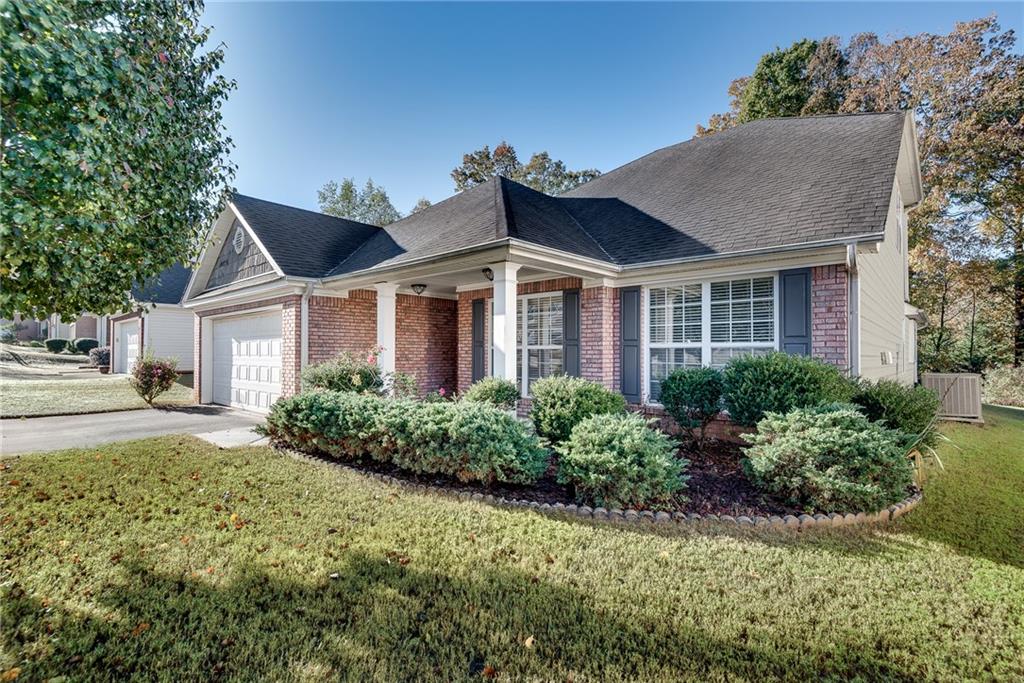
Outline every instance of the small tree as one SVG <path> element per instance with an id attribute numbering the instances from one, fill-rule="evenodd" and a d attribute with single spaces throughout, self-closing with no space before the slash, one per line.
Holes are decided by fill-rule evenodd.
<path id="1" fill-rule="evenodd" d="M 138 394 L 148 405 L 152 405 L 156 397 L 170 389 L 178 378 L 179 374 L 176 369 L 177 361 L 173 359 L 166 359 L 154 358 L 151 352 L 147 351 L 143 357 L 137 360 L 132 368 L 129 382 Z"/>
<path id="2" fill-rule="evenodd" d="M 667 411 L 681 428 L 687 432 L 698 451 L 703 450 L 706 440 L 706 428 L 714 420 L 721 410 L 723 383 L 721 372 L 712 368 L 677 369 L 661 382 L 660 401 Z"/>

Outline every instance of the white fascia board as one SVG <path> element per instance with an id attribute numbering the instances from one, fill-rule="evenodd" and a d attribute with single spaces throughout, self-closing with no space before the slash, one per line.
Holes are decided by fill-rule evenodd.
<path id="1" fill-rule="evenodd" d="M 200 312 L 206 310 L 268 299 L 302 293 L 305 287 L 302 283 L 290 282 L 279 278 L 271 282 L 243 289 L 226 292 L 215 291 L 190 300 L 184 303 L 183 307 Z"/>

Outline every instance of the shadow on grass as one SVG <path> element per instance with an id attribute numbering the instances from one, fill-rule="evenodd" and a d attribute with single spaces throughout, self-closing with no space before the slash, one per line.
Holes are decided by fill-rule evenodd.
<path id="1" fill-rule="evenodd" d="M 124 584 L 108 586 L 90 598 L 119 615 L 113 620 L 67 611 L 9 589 L 3 599 L 3 643 L 8 653 L 24 658 L 21 675 L 32 681 L 63 675 L 72 680 L 170 677 L 177 680 L 232 679 L 463 680 L 498 673 L 504 680 L 670 680 L 718 678 L 911 680 L 911 676 L 890 664 L 876 637 L 865 635 L 862 643 L 823 638 L 813 646 L 768 626 L 718 634 L 696 627 L 686 618 L 659 618 L 624 605 L 610 613 L 577 589 L 553 584 L 514 570 L 479 565 L 469 576 L 453 576 L 391 559 L 352 552 L 338 560 L 337 575 L 292 581 L 251 565 L 216 587 L 205 576 L 166 576 L 140 565 L 123 564 Z"/>

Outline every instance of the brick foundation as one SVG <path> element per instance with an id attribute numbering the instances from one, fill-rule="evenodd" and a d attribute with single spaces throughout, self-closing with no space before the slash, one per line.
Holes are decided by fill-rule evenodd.
<path id="1" fill-rule="evenodd" d="M 812 270 L 811 296 L 812 336 L 812 355 L 847 371 L 850 366 L 848 328 L 848 274 L 845 265 L 816 266 Z"/>
<path id="2" fill-rule="evenodd" d="M 396 370 L 415 376 L 420 390 L 423 394 L 443 388 L 449 393 L 455 390 L 457 381 L 458 327 L 458 302 L 454 300 L 403 294 L 398 294 L 396 302 Z"/>

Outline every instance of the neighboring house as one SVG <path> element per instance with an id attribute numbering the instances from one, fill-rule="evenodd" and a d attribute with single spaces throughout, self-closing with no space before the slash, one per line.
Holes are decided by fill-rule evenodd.
<path id="1" fill-rule="evenodd" d="M 58 314 L 52 314 L 41 320 L 23 319 L 20 314 L 15 314 L 13 321 L 0 320 L 0 323 L 14 323 L 17 327 L 14 338 L 21 341 L 44 340 L 50 338 L 72 339 L 83 338 L 90 338 L 97 339 L 101 345 L 105 343 L 105 336 L 106 316 L 99 316 L 87 313 L 81 315 L 73 323 L 65 323 Z"/>
<path id="2" fill-rule="evenodd" d="M 132 298 L 136 305 L 135 311 L 109 317 L 107 334 L 110 341 L 111 355 L 111 371 L 115 373 L 128 373 L 137 359 L 148 350 L 158 357 L 168 357 L 177 359 L 179 372 L 190 374 L 193 370 L 194 329 L 193 312 L 181 305 L 182 296 L 191 276 L 191 271 L 180 264 L 176 264 L 144 284 L 133 289 Z"/>
<path id="3" fill-rule="evenodd" d="M 382 229 L 237 194 L 213 227 L 211 243 L 188 285 L 183 304 L 195 312 L 196 400 L 266 411 L 276 398 L 299 392 L 301 368 L 347 351 L 361 352 L 380 344 L 382 368 L 414 374 L 422 390 L 463 389 L 487 374 L 516 380 L 526 398 L 535 379 L 557 373 L 582 375 L 623 393 L 631 403 L 657 407 L 660 380 L 676 367 L 721 366 L 736 355 L 780 350 L 819 357 L 853 375 L 914 382 L 917 310 L 908 304 L 906 211 L 922 199 L 913 118 L 901 113 L 762 120 L 658 150 L 555 198 L 501 177 L 481 184 Z"/>

